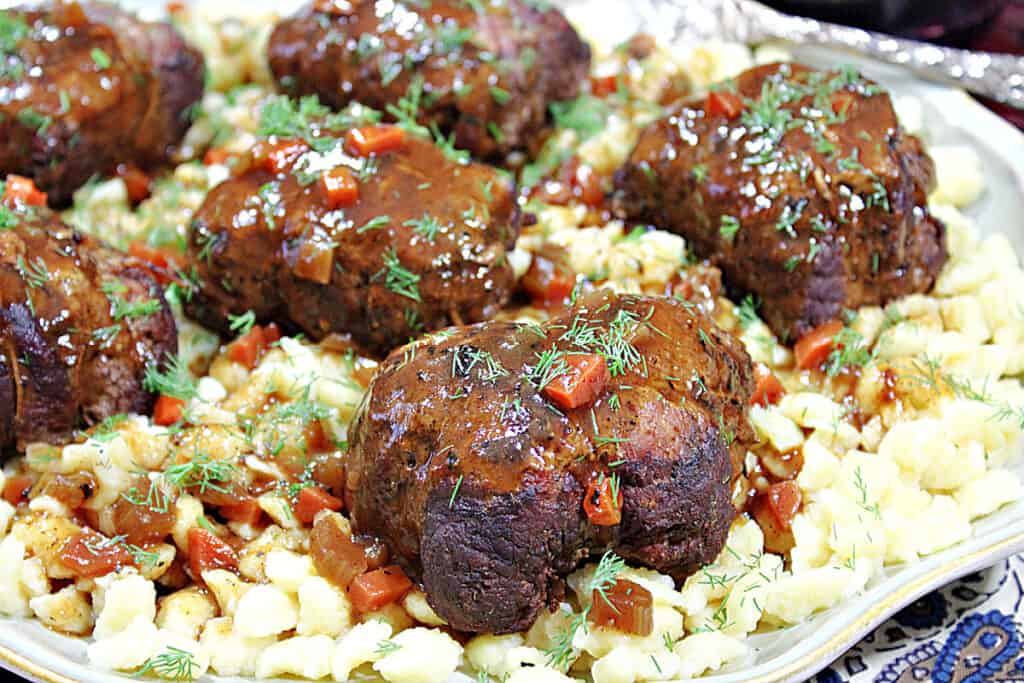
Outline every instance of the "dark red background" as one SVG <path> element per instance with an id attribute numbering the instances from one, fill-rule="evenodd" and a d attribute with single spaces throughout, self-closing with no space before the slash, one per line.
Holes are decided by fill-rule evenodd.
<path id="1" fill-rule="evenodd" d="M 972 42 L 971 48 L 981 49 L 1019 54 L 1024 54 L 1024 0 L 1008 0 L 1005 7 L 989 27 L 983 30 L 980 36 Z M 1024 111 L 990 103 L 992 108 L 1024 130 Z"/>
<path id="2" fill-rule="evenodd" d="M 930 36 L 946 44 L 975 49 L 1018 54 L 1024 54 L 1024 0 L 916 0 L 912 2 L 889 0 L 848 0 L 840 3 L 835 0 L 761 0 L 786 11 L 816 16 L 829 21 L 838 21 L 871 29 L 883 29 L 893 33 L 909 34 L 913 37 Z M 1024 112 L 990 102 L 984 103 L 1024 130 Z M 882 18 L 886 13 L 882 8 L 895 6 L 908 7 L 892 25 L 885 25 Z M 956 25 L 966 17 L 986 19 L 981 25 Z"/>

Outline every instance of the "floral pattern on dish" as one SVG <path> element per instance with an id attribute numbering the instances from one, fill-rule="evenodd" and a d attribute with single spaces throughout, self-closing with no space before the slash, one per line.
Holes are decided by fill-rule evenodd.
<path id="1" fill-rule="evenodd" d="M 815 683 L 914 683 L 921 681 L 940 683 L 1019 683 L 1024 681 L 1024 556 L 1016 556 L 984 571 L 972 574 L 924 596 L 902 610 L 877 628 L 857 645 L 813 679 Z"/>

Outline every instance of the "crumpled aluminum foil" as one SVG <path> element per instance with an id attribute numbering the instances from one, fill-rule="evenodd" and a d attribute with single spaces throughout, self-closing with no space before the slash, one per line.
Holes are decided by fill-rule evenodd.
<path id="1" fill-rule="evenodd" d="M 667 38 L 684 43 L 716 39 L 749 43 L 771 40 L 782 40 L 849 50 L 910 69 L 923 78 L 940 81 L 1024 110 L 1024 57 L 948 48 L 781 13 L 752 0 L 634 0 L 631 9 L 643 17 L 648 26 L 655 27 L 659 38 Z"/>

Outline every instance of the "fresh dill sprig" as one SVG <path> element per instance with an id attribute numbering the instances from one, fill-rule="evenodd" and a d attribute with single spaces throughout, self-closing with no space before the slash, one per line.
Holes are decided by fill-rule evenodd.
<path id="1" fill-rule="evenodd" d="M 849 327 L 845 327 L 833 337 L 833 349 L 830 353 L 826 362 L 826 374 L 830 377 L 836 377 L 844 368 L 853 367 L 863 367 L 874 361 L 874 354 L 868 347 L 860 333 Z"/>
<path id="2" fill-rule="evenodd" d="M 212 460 L 208 454 L 200 453 L 187 462 L 169 466 L 164 472 L 164 479 L 170 484 L 180 490 L 198 488 L 200 494 L 210 490 L 222 493 L 228 492 L 222 484 L 232 480 L 236 470 L 235 464 L 225 460 Z"/>
<path id="3" fill-rule="evenodd" d="M 443 227 L 436 217 L 435 217 L 425 211 L 422 217 L 405 221 L 403 225 L 412 227 L 415 233 L 424 237 L 428 242 L 433 243 Z"/>
<path id="4" fill-rule="evenodd" d="M 469 346 L 460 346 L 455 349 L 452 358 L 452 377 L 467 377 L 471 371 L 479 365 L 481 369 L 479 376 L 482 381 L 492 381 L 500 377 L 509 375 L 509 371 L 489 352 Z"/>
<path id="5" fill-rule="evenodd" d="M 417 302 L 422 302 L 418 286 L 420 280 L 420 276 L 403 267 L 398 257 L 396 248 L 392 247 L 383 253 L 384 268 L 374 275 L 375 279 L 383 274 L 386 288 L 399 295 L 413 300 Z"/>
<path id="6" fill-rule="evenodd" d="M 249 310 L 241 315 L 228 315 L 229 325 L 230 329 L 238 335 L 243 336 L 249 333 L 255 325 L 256 319 L 255 314 L 253 310 Z"/>
<path id="7" fill-rule="evenodd" d="M 737 318 L 741 329 L 745 330 L 758 321 L 759 319 L 757 312 L 759 304 L 758 300 L 752 295 L 747 294 L 736 309 Z"/>
<path id="8" fill-rule="evenodd" d="M 575 657 L 575 649 L 573 643 L 577 631 L 581 628 L 585 629 L 592 606 L 592 601 L 579 613 L 573 616 L 566 628 L 557 633 L 553 646 L 545 651 L 548 666 L 564 671 L 569 669 Z M 599 597 L 611 606 L 607 592 L 617 581 L 619 576 L 626 567 L 625 560 L 611 551 L 607 551 L 602 557 L 586 587 L 586 595 Z"/>
<path id="9" fill-rule="evenodd" d="M 47 268 L 45 263 L 41 257 L 37 256 L 27 263 L 23 256 L 19 255 L 17 259 L 17 267 L 22 277 L 31 288 L 38 288 L 43 286 L 51 280 L 51 275 Z"/>
<path id="10" fill-rule="evenodd" d="M 164 652 L 146 661 L 133 677 L 139 677 L 149 674 L 154 674 L 161 678 L 182 682 L 190 682 L 195 679 L 195 675 L 199 667 L 192 653 L 169 645 Z"/>
<path id="11" fill-rule="evenodd" d="M 165 395 L 187 401 L 197 396 L 197 387 L 192 375 L 177 356 L 172 356 L 164 364 L 164 370 L 160 370 L 157 366 L 151 365 L 146 368 L 143 380 L 143 388 L 152 393 Z"/>
<path id="12" fill-rule="evenodd" d="M 430 130 L 418 122 L 420 111 L 420 105 L 423 95 L 424 78 L 418 73 L 410 82 L 405 95 L 394 104 L 387 105 L 386 110 L 395 120 L 397 125 L 411 134 L 423 137 L 430 137 Z"/>
<path id="13" fill-rule="evenodd" d="M 533 366 L 529 367 L 525 377 L 535 386 L 538 391 L 542 390 L 556 378 L 568 372 L 568 365 L 565 359 L 565 352 L 553 347 L 536 354 L 537 361 Z"/>

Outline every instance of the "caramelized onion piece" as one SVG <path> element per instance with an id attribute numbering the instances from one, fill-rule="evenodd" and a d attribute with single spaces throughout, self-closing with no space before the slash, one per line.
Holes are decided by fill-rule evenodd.
<path id="1" fill-rule="evenodd" d="M 605 591 L 603 595 L 595 590 L 592 597 L 593 603 L 588 618 L 594 625 L 613 628 L 628 634 L 647 636 L 653 632 L 653 601 L 651 592 L 635 582 L 619 578 L 613 586 Z"/>
<path id="2" fill-rule="evenodd" d="M 319 574 L 337 586 L 343 589 L 347 588 L 354 578 L 366 572 L 370 566 L 363 547 L 352 539 L 350 524 L 338 513 L 320 514 L 315 521 L 310 536 L 310 551 L 314 566 Z"/>
<path id="3" fill-rule="evenodd" d="M 96 486 L 95 478 L 89 472 L 79 472 L 70 474 L 44 474 L 34 488 L 30 497 L 35 498 L 42 496 L 49 496 L 60 501 L 70 510 L 75 510 L 80 507 L 87 498 L 91 496 Z"/>
<path id="4" fill-rule="evenodd" d="M 764 533 L 765 547 L 769 552 L 780 553 L 788 552 L 795 544 L 791 529 L 791 523 L 801 506 L 801 492 L 795 481 L 783 481 L 770 486 L 766 492 L 760 494 L 755 498 L 751 511 L 757 523 Z"/>
<path id="5" fill-rule="evenodd" d="M 175 515 L 168 500 L 165 507 L 163 504 L 152 507 L 144 504 L 140 505 L 131 502 L 121 497 L 112 505 L 112 520 L 116 535 L 123 536 L 126 542 L 135 545 L 148 545 L 161 542 L 171 533 L 175 520 Z"/>
<path id="6" fill-rule="evenodd" d="M 133 565 L 133 558 L 124 546 L 92 530 L 87 530 L 73 536 L 64 545 L 59 554 L 60 561 L 72 571 L 76 578 L 97 578 L 125 566 Z"/>

